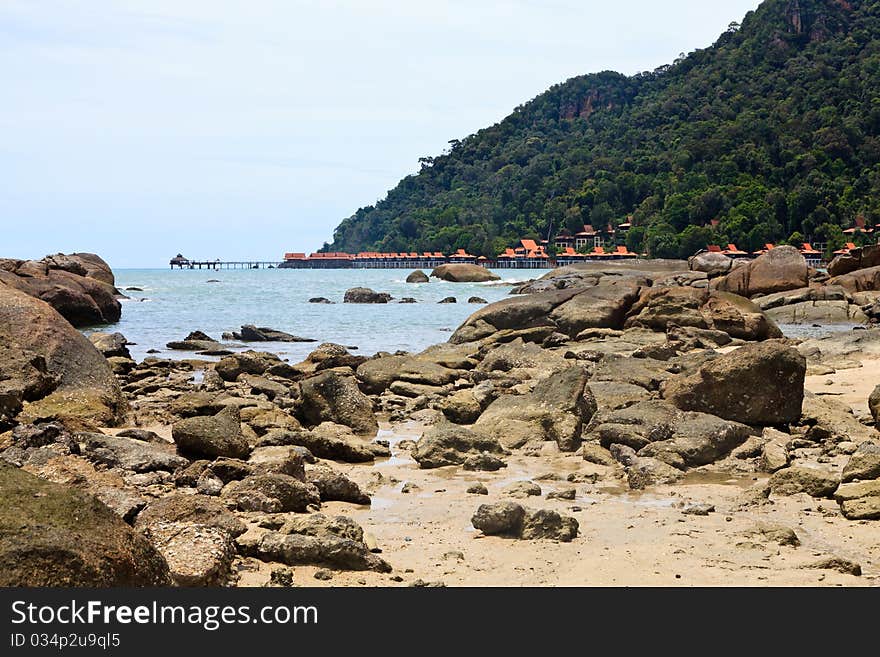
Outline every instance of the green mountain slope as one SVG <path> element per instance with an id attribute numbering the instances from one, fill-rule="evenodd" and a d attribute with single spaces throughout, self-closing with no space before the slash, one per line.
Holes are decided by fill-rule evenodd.
<path id="1" fill-rule="evenodd" d="M 463 248 L 474 254 L 492 256 L 522 237 L 548 238 L 565 229 L 577 232 L 583 224 L 616 225 L 632 214 L 634 227 L 625 239 L 631 249 L 646 249 L 656 257 L 686 256 L 709 243 L 735 243 L 752 251 L 767 242 L 817 240 L 835 248 L 844 241 L 842 231 L 861 215 L 872 225 L 880 220 L 880 0 L 767 0 L 711 45 L 656 71 L 628 77 L 610 71 L 574 78 L 554 87 L 519 108 L 501 122 L 452 144 L 446 155 L 423 159 L 420 173 L 405 178 L 377 205 L 362 208 L 339 225 L 327 250 L 445 251 Z"/>

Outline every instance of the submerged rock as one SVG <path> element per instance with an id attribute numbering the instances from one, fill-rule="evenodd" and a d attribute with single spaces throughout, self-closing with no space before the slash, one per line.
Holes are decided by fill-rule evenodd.
<path id="1" fill-rule="evenodd" d="M 406 283 L 429 283 L 429 277 L 421 270 L 416 270 L 408 275 L 406 279 Z"/>
<path id="2" fill-rule="evenodd" d="M 369 288 L 357 287 L 346 291 L 343 298 L 344 303 L 388 303 L 392 298 L 390 294 L 382 292 L 378 293 Z"/>

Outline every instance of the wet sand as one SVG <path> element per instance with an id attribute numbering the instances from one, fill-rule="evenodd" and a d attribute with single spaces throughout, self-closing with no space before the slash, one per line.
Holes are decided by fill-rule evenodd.
<path id="1" fill-rule="evenodd" d="M 576 455 L 511 456 L 508 467 L 496 473 L 467 472 L 456 466 L 424 471 L 393 443 L 419 437 L 422 428 L 409 422 L 394 429 L 392 447 L 395 457 L 369 465 L 337 466 L 372 493 L 373 505 L 369 508 L 340 503 L 325 503 L 323 513 L 349 515 L 375 537 L 384 557 L 395 567 L 390 575 L 367 572 L 334 572 L 332 580 L 316 580 L 316 567 L 295 567 L 295 583 L 299 586 L 405 586 L 417 580 L 455 586 L 858 586 L 880 584 L 880 550 L 875 522 L 851 522 L 842 517 L 834 501 L 806 496 L 776 497 L 761 505 L 742 505 L 749 489 L 767 479 L 766 475 L 736 474 L 705 468 L 689 473 L 681 483 L 631 493 L 608 467 L 591 464 Z M 508 499 L 501 490 L 518 480 L 533 480 L 541 486 L 542 496 L 516 500 L 533 508 L 550 508 L 576 517 L 581 531 L 573 542 L 529 541 L 483 536 L 471 526 L 470 517 L 480 504 Z M 753 530 L 761 523 L 781 524 L 794 530 L 802 545 L 781 546 Z M 242 561 L 241 586 L 263 585 L 273 566 L 248 559 Z M 864 571 L 862 577 L 808 566 L 833 555 L 859 563 Z M 713 504 L 716 511 L 706 516 L 686 515 L 681 511 L 692 504 Z M 575 500 L 545 499 L 548 492 L 575 487 Z M 478 480 L 486 485 L 489 495 L 469 494 L 465 490 Z M 418 491 L 401 493 L 404 483 L 417 485 Z M 846 389 L 848 378 L 841 376 L 840 389 Z"/>

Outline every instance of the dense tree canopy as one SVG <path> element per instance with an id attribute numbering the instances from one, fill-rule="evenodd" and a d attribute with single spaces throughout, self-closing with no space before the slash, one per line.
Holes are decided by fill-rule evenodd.
<path id="1" fill-rule="evenodd" d="M 549 238 L 563 229 L 578 231 L 583 224 L 617 225 L 631 215 L 634 227 L 620 242 L 658 257 L 686 256 L 709 243 L 736 242 L 742 249 L 755 250 L 767 242 L 821 241 L 836 249 L 844 241 L 842 232 L 860 215 L 872 226 L 880 217 L 880 0 L 769 0 L 728 29 L 711 47 L 694 52 L 661 69 L 628 77 L 610 71 L 574 78 L 551 88 L 498 123 L 464 139 L 451 141 L 447 154 L 422 159 L 420 173 L 406 177 L 377 205 L 362 208 L 339 224 L 328 250 L 451 251 L 461 247 L 476 255 L 493 256 L 522 237 Z"/>

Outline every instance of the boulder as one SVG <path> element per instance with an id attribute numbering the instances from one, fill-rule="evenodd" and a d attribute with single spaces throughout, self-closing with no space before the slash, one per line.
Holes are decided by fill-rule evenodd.
<path id="1" fill-rule="evenodd" d="M 686 326 L 706 329 L 711 327 L 700 310 L 709 298 L 708 290 L 689 287 L 651 287 L 643 290 L 636 303 L 632 306 L 625 324 L 625 328 L 638 327 L 648 328 L 655 331 L 666 331 L 670 323 L 680 326 Z"/>
<path id="2" fill-rule="evenodd" d="M 709 361 L 692 374 L 682 374 L 668 380 L 662 390 L 663 398 L 683 410 L 706 412 L 727 419 L 755 425 L 778 425 L 794 422 L 801 416 L 806 362 L 797 350 L 781 341 L 769 340 L 764 342 L 749 344 Z"/>
<path id="3" fill-rule="evenodd" d="M 310 467 L 306 473 L 306 481 L 316 487 L 319 492 L 321 501 L 339 501 L 362 505 L 370 505 L 371 501 L 369 496 L 354 482 L 340 472 L 328 467 Z"/>
<path id="4" fill-rule="evenodd" d="M 858 446 L 856 450 L 851 456 L 842 473 L 841 480 L 844 484 L 857 480 L 865 481 L 880 478 L 880 443 L 876 442 L 864 442 Z"/>
<path id="5" fill-rule="evenodd" d="M 481 297 L 476 296 L 472 296 L 468 298 L 467 303 L 476 304 L 487 304 L 488 302 L 487 300 Z"/>
<path id="6" fill-rule="evenodd" d="M 602 447 L 608 448 L 613 445 L 624 445 L 634 450 L 639 450 L 653 442 L 669 440 L 673 435 L 676 420 L 679 414 L 678 410 L 666 401 L 650 400 L 637 403 L 629 407 L 609 413 L 604 413 L 593 422 L 588 433 L 589 437 L 597 440 Z"/>
<path id="7" fill-rule="evenodd" d="M 652 442 L 637 452 L 639 456 L 656 458 L 676 467 L 695 467 L 705 465 L 724 457 L 746 440 L 752 430 L 747 426 L 703 413 L 693 412 L 685 412 L 675 418 L 671 437 L 667 440 Z"/>
<path id="8" fill-rule="evenodd" d="M 577 536 L 578 528 L 577 520 L 568 516 L 563 516 L 552 510 L 532 510 L 513 502 L 500 502 L 502 503 L 480 505 L 471 520 L 473 526 L 487 535 L 497 535 L 526 540 L 547 539 L 568 542 Z"/>
<path id="9" fill-rule="evenodd" d="M 367 570 L 386 573 L 392 570 L 391 566 L 377 555 L 372 553 L 363 541 L 357 541 L 328 533 L 321 536 L 313 536 L 299 533 L 285 534 L 277 532 L 267 532 L 255 541 L 246 543 L 239 541 L 239 548 L 242 553 L 269 562 L 278 562 L 293 566 L 300 565 L 310 565 L 358 571 Z"/>
<path id="10" fill-rule="evenodd" d="M 707 274 L 711 277 L 725 275 L 731 270 L 733 262 L 731 258 L 721 253 L 704 251 L 693 256 L 688 259 L 688 266 L 691 271 L 703 272 Z"/>
<path id="11" fill-rule="evenodd" d="M 375 456 L 368 443 L 355 435 L 349 427 L 329 422 L 325 422 L 310 430 L 289 431 L 279 430 L 271 430 L 259 440 L 258 447 L 277 445 L 287 445 L 304 447 L 315 457 L 354 463 L 374 461 Z"/>
<path id="12" fill-rule="evenodd" d="M 578 289 L 564 289 L 514 297 L 490 304 L 476 311 L 454 332 L 449 341 L 455 345 L 482 339 L 502 330 L 518 330 L 536 327 L 549 327 L 549 332 L 555 331 L 555 325 L 550 322 L 548 317 L 553 310 L 582 291 Z"/>
<path id="13" fill-rule="evenodd" d="M 712 289 L 729 292 L 748 298 L 753 296 L 806 287 L 809 282 L 809 274 L 805 258 L 794 246 L 779 246 L 751 261 L 747 265 L 735 268 L 725 276 L 712 280 Z"/>
<path id="14" fill-rule="evenodd" d="M 734 338 L 738 338 L 746 340 L 763 340 L 783 337 L 782 333 L 774 321 L 770 318 L 755 304 L 749 300 L 736 294 L 716 290 L 711 293 L 701 309 L 701 313 L 710 329 L 723 332 Z"/>
<path id="15" fill-rule="evenodd" d="M 780 307 L 767 311 L 767 315 L 776 322 L 786 324 L 824 324 L 847 323 L 862 323 L 867 321 L 867 317 L 859 306 L 843 301 L 815 301 L 795 304 Z"/>
<path id="16" fill-rule="evenodd" d="M 369 288 L 359 287 L 347 289 L 344 295 L 343 303 L 388 303 L 392 298 L 390 294 L 386 293 L 378 293 Z"/>
<path id="17" fill-rule="evenodd" d="M 570 516 L 563 516 L 554 510 L 544 509 L 533 510 L 525 508 L 525 514 L 519 538 L 526 540 L 533 540 L 544 539 L 568 542 L 572 540 L 577 536 L 579 525 L 578 521 Z"/>
<path id="18" fill-rule="evenodd" d="M 457 302 L 456 298 L 452 296 L 448 296 L 440 300 L 438 303 L 441 304 L 457 303 Z"/>
<path id="19" fill-rule="evenodd" d="M 832 285 L 841 287 L 851 294 L 855 294 L 860 292 L 880 290 L 880 266 L 873 266 L 834 277 L 827 281 L 827 285 Z"/>
<path id="20" fill-rule="evenodd" d="M 549 318 L 560 332 L 574 338 L 586 329 L 601 328 L 622 329 L 627 313 L 639 297 L 640 281 L 625 278 L 607 283 L 603 282 L 593 287 L 584 289 L 571 299 L 559 305 L 550 313 Z"/>
<path id="21" fill-rule="evenodd" d="M 222 489 L 221 498 L 228 506 L 243 511 L 260 511 L 266 513 L 304 512 L 311 506 L 320 506 L 320 495 L 318 489 L 312 484 L 303 482 L 291 476 L 277 473 L 250 475 L 241 480 L 231 482 Z"/>
<path id="22" fill-rule="evenodd" d="M 462 263 L 464 264 L 446 264 L 438 266 L 432 270 L 430 277 L 439 279 L 450 282 L 487 282 L 500 280 L 500 277 L 487 269 L 479 265 Z"/>
<path id="23" fill-rule="evenodd" d="M 408 275 L 406 279 L 406 283 L 429 283 L 429 277 L 421 270 L 416 270 Z"/>
<path id="24" fill-rule="evenodd" d="M 91 433 L 79 433 L 74 436 L 79 443 L 82 456 L 94 462 L 135 472 L 149 472 L 162 470 L 171 472 L 188 465 L 188 461 L 174 453 L 172 445 L 163 446 L 157 443 L 146 442 L 125 437 Z"/>
<path id="25" fill-rule="evenodd" d="M 199 416 L 183 419 L 172 425 L 172 436 L 181 454 L 196 458 L 204 457 L 211 458 L 222 457 L 243 458 L 247 456 L 250 449 L 242 434 L 239 410 L 233 406 L 228 406 L 214 416 Z"/>
<path id="26" fill-rule="evenodd" d="M 868 407 L 876 427 L 880 428 L 880 385 L 877 385 L 870 394 L 868 400 Z"/>
<path id="27" fill-rule="evenodd" d="M 234 537 L 244 533 L 247 529 L 243 522 L 239 519 L 220 502 L 214 498 L 201 495 L 193 495 L 181 493 L 173 493 L 153 501 L 137 515 L 134 527 L 141 531 L 146 531 L 149 527 L 164 523 L 191 524 L 219 528 Z"/>
<path id="28" fill-rule="evenodd" d="M 472 424 L 478 419 L 483 409 L 471 390 L 461 390 L 443 399 L 436 407 L 437 407 L 449 421 L 458 424 Z"/>
<path id="29" fill-rule="evenodd" d="M 301 381 L 301 402 L 297 414 L 301 420 L 313 426 L 327 421 L 348 426 L 358 435 L 373 436 L 378 432 L 378 424 L 374 415 L 372 403 L 360 390 L 354 377 L 344 375 L 332 370 L 327 370 Z"/>
<path id="30" fill-rule="evenodd" d="M 806 493 L 813 497 L 832 497 L 840 483 L 840 476 L 836 474 L 827 468 L 809 465 L 796 465 L 779 470 L 771 476 L 768 484 L 772 492 L 781 495 L 791 495 L 799 493 Z"/>
<path id="31" fill-rule="evenodd" d="M 321 513 L 313 513 L 304 515 L 289 516 L 278 531 L 282 534 L 299 534 L 321 538 L 326 537 L 335 537 L 346 538 L 356 542 L 364 542 L 365 536 L 362 527 L 349 517 L 341 515 L 335 516 L 327 516 Z"/>
<path id="32" fill-rule="evenodd" d="M 356 373 L 361 389 L 367 394 L 380 394 L 389 388 L 396 379 L 401 367 L 410 360 L 410 356 L 393 355 L 370 359 L 358 366 Z"/>
<path id="33" fill-rule="evenodd" d="M 279 473 L 289 475 L 301 480 L 305 481 L 304 457 L 301 451 L 292 446 L 277 445 L 257 447 L 252 450 L 247 463 L 254 471 L 262 473 Z"/>
<path id="34" fill-rule="evenodd" d="M 19 290 L 31 296 L 45 301 L 75 326 L 85 326 L 109 323 L 119 321 L 122 307 L 116 297 L 117 293 L 112 282 L 113 276 L 106 264 L 95 255 L 92 263 L 75 256 L 58 254 L 39 261 L 4 260 L 5 265 L 0 268 L 0 284 Z"/>
<path id="35" fill-rule="evenodd" d="M 595 399 L 586 384 L 590 374 L 579 365 L 566 369 L 539 382 L 530 393 L 518 396 L 504 394 L 489 405 L 474 425 L 475 430 L 493 437 L 507 447 L 518 447 L 533 439 L 556 442 L 562 451 L 575 451 L 580 444 L 582 427 L 591 420 L 597 408 Z"/>
<path id="36" fill-rule="evenodd" d="M 851 273 L 857 270 L 880 266 L 880 245 L 874 244 L 863 246 L 854 249 L 850 249 L 848 253 L 837 256 L 828 264 L 828 272 L 830 276 L 835 277 Z"/>
<path id="37" fill-rule="evenodd" d="M 484 471 L 493 472 L 501 469 L 507 467 L 506 462 L 494 455 L 485 452 L 478 454 L 473 454 L 466 457 L 462 464 L 463 469 L 469 471 Z"/>
<path id="38" fill-rule="evenodd" d="M 8 587 L 123 587 L 168 586 L 171 582 L 167 563 L 145 538 L 136 532 L 105 505 L 92 496 L 67 487 L 48 482 L 15 467 L 0 461 L 0 497 L 4 502 L 0 509 L 0 585 Z"/>
<path id="39" fill-rule="evenodd" d="M 92 343 L 106 358 L 115 357 L 131 358 L 131 354 L 127 348 L 128 342 L 122 334 L 117 332 L 111 333 L 96 332 L 89 335 L 89 339 Z"/>
<path id="40" fill-rule="evenodd" d="M 501 502 L 494 504 L 483 504 L 478 507 L 471 520 L 473 526 L 487 535 L 498 535 L 514 537 L 518 537 L 522 530 L 522 526 L 525 515 L 524 506 L 514 502 Z"/>
<path id="41" fill-rule="evenodd" d="M 315 339 L 299 337 L 276 329 L 265 327 L 257 327 L 253 325 L 242 325 L 240 332 L 233 332 L 234 339 L 246 342 L 317 342 Z"/>
<path id="42" fill-rule="evenodd" d="M 448 423 L 440 423 L 430 428 L 425 432 L 412 451 L 412 456 L 419 464 L 420 468 L 427 469 L 441 467 L 449 465 L 461 465 L 470 455 L 478 455 L 484 452 L 499 455 L 504 454 L 504 450 L 501 445 L 496 439 L 460 426 Z"/>
<path id="43" fill-rule="evenodd" d="M 880 520 L 880 478 L 868 481 L 843 483 L 834 492 L 834 498 L 840 505 L 842 514 L 849 520 Z"/>
<path id="44" fill-rule="evenodd" d="M 74 429 L 116 425 L 124 419 L 128 407 L 109 364 L 95 346 L 46 303 L 0 284 L 0 343 L 7 349 L 0 367 L 0 416 L 5 408 L 20 406 L 22 412 L 19 421 L 58 420 Z"/>
<path id="45" fill-rule="evenodd" d="M 154 523 L 145 531 L 145 535 L 167 562 L 173 584 L 179 586 L 200 587 L 222 585 L 228 580 L 236 553 L 232 536 L 227 532 L 220 528 L 196 524 L 172 523 Z"/>
<path id="46" fill-rule="evenodd" d="M 266 352 L 245 351 L 222 358 L 215 366 L 215 370 L 224 381 L 232 382 L 237 380 L 238 376 L 244 373 L 256 375 L 263 375 L 269 368 L 283 363 L 277 355 Z"/>

